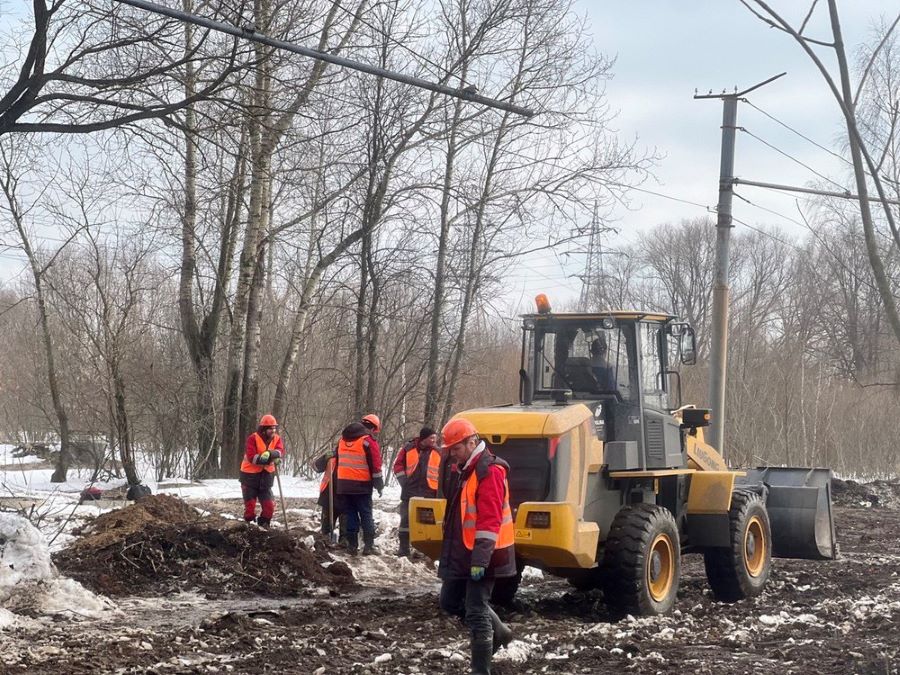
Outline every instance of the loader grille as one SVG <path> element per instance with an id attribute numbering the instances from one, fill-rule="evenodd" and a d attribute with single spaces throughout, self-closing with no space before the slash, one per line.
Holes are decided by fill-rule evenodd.
<path id="1" fill-rule="evenodd" d="M 491 444 L 491 450 L 499 457 L 506 461 L 510 467 L 508 478 L 511 508 L 515 511 L 522 502 L 546 500 L 549 492 L 551 467 L 548 455 L 549 443 L 548 439 L 508 439 L 503 444 Z"/>
<path id="2" fill-rule="evenodd" d="M 647 453 L 648 458 L 658 460 L 661 462 L 665 459 L 665 448 L 663 424 L 661 419 L 649 418 L 645 418 Z"/>

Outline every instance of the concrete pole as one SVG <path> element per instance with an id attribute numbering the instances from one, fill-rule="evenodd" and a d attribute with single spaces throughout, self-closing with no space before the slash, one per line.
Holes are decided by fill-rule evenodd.
<path id="1" fill-rule="evenodd" d="M 719 191 L 716 229 L 717 233 L 711 341 L 709 397 L 712 412 L 709 441 L 725 458 L 724 437 L 726 415 L 725 400 L 728 332 L 729 292 L 728 278 L 729 271 L 730 238 L 732 227 L 733 177 L 738 97 L 734 96 L 724 96 Z"/>

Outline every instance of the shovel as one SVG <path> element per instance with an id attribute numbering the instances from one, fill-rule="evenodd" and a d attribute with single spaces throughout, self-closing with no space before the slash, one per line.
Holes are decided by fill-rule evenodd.
<path id="1" fill-rule="evenodd" d="M 274 471 L 278 487 L 279 495 L 282 508 L 284 523 L 285 530 L 289 530 L 289 525 L 288 521 L 283 493 L 279 470 L 277 465 L 275 465 L 275 471 Z"/>
<path id="2" fill-rule="evenodd" d="M 339 541 L 339 534 L 337 528 L 339 519 L 335 517 L 334 508 L 334 460 L 330 459 L 326 468 L 331 474 L 328 486 L 329 496 L 329 511 L 328 516 L 331 522 L 330 527 L 330 540 L 332 544 L 337 545 Z"/>

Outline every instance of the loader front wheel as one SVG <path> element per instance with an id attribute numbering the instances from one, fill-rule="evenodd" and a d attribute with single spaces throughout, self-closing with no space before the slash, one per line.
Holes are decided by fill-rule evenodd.
<path id="1" fill-rule="evenodd" d="M 771 567 L 771 533 L 768 514 L 761 495 L 748 492 L 735 492 L 732 497 L 732 505 L 729 513 L 731 547 L 707 549 L 704 553 L 706 574 L 714 595 L 719 601 L 734 602 L 759 595 L 767 582 Z"/>
<path id="2" fill-rule="evenodd" d="M 668 613 L 674 605 L 680 579 L 680 543 L 677 526 L 671 512 L 664 507 L 648 504 L 637 504 L 620 510 L 613 521 L 605 546 L 602 567 L 602 586 L 606 602 L 613 611 L 645 615 L 658 615 Z"/>

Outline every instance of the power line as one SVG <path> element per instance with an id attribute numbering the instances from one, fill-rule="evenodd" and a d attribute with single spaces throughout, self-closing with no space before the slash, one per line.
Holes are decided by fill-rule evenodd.
<path id="1" fill-rule="evenodd" d="M 774 145 L 743 127 L 738 127 L 738 129 L 788 159 L 805 168 L 817 176 L 843 190 L 847 189 L 843 186 L 792 155 Z"/>
<path id="2" fill-rule="evenodd" d="M 755 109 L 773 121 L 820 149 L 828 153 L 852 167 L 852 162 L 839 154 L 810 138 L 761 108 L 745 98 L 743 101 L 751 107 Z"/>

